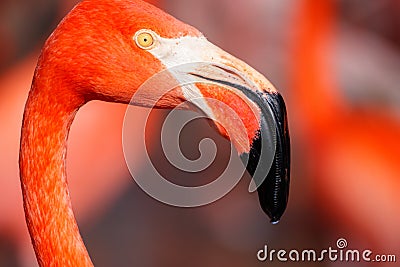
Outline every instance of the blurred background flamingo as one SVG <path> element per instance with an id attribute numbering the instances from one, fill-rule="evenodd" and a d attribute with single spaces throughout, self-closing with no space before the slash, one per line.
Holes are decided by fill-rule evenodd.
<path id="1" fill-rule="evenodd" d="M 266 244 L 274 248 L 309 248 L 322 249 L 334 245 L 338 237 L 346 238 L 351 248 L 370 249 L 378 253 L 399 254 L 400 247 L 398 227 L 400 211 L 396 204 L 399 200 L 399 144 L 396 139 L 400 132 L 400 79 L 398 75 L 400 68 L 400 6 L 397 0 L 367 1 L 329 1 L 293 0 L 271 1 L 252 0 L 232 2 L 228 0 L 165 0 L 160 3 L 166 11 L 202 30 L 210 40 L 252 65 L 270 78 L 289 100 L 288 109 L 293 139 L 293 184 L 287 213 L 278 226 L 271 226 L 258 207 L 257 196 L 246 194 L 249 178 L 245 177 L 231 193 L 216 203 L 196 209 L 182 209 L 166 206 L 150 198 L 135 185 L 127 172 L 121 151 L 120 134 L 123 111 L 118 105 L 93 103 L 80 112 L 71 132 L 68 168 L 75 210 L 86 244 L 97 266 L 130 266 L 134 263 L 140 266 L 262 266 L 254 254 Z M 0 65 L 0 266 L 34 266 L 32 253 L 24 224 L 19 186 L 17 161 L 20 123 L 24 103 L 30 84 L 38 50 L 47 34 L 76 1 L 19 1 L 3 1 L 0 5 L 0 32 L 1 36 Z M 183 151 L 191 158 L 198 157 L 197 146 L 193 147 L 193 138 L 213 137 L 220 148 L 225 149 L 227 142 L 210 131 L 200 133 L 196 125 L 207 122 L 198 121 L 186 128 L 182 137 Z M 153 158 L 171 177 L 184 179 L 186 174 L 170 168 L 160 153 L 159 141 L 154 138 Z M 221 172 L 227 158 L 219 156 L 209 174 Z M 345 263 L 320 262 L 316 263 L 293 263 L 293 266 L 337 266 Z M 160 130 L 160 125 L 154 122 L 150 127 L 156 138 Z M 204 173 L 189 179 L 195 181 L 204 180 Z M 156 119 L 161 119 L 167 113 L 155 111 Z M 378 266 L 395 266 L 389 263 Z"/>
<path id="2" fill-rule="evenodd" d="M 387 82 L 382 84 L 374 84 L 373 73 L 367 73 L 371 65 L 380 64 L 372 48 L 385 49 L 385 42 L 373 41 L 368 46 L 352 47 L 352 42 L 366 38 L 362 33 L 343 31 L 343 25 L 339 23 L 340 13 L 340 4 L 335 1 L 320 1 L 304 0 L 299 6 L 295 20 L 295 27 L 292 44 L 293 57 L 291 90 L 289 94 L 292 100 L 294 119 L 305 157 L 306 172 L 311 178 L 316 204 L 327 224 L 335 227 L 352 240 L 371 245 L 382 250 L 400 251 L 400 231 L 398 227 L 400 220 L 400 210 L 398 206 L 400 186 L 400 141 L 400 120 L 390 102 L 394 101 L 385 89 L 385 85 L 394 86 L 388 90 L 398 90 L 393 97 L 399 94 L 398 85 Z M 372 70 L 383 75 L 388 68 L 388 74 L 393 71 L 387 66 L 380 66 Z M 366 71 L 362 78 L 358 75 L 362 70 Z M 357 91 L 352 92 L 350 86 L 356 87 Z M 352 84 L 353 80 L 359 83 L 357 87 Z M 364 52 L 365 54 L 358 53 L 354 49 Z M 378 77 L 383 81 L 387 77 Z M 400 68 L 397 61 L 397 72 Z M 363 100 L 357 103 L 357 98 Z M 345 41 L 348 46 L 344 48 Z"/>

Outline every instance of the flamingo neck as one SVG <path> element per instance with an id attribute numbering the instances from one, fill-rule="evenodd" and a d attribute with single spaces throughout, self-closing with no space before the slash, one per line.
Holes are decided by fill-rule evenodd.
<path id="1" fill-rule="evenodd" d="M 335 71 L 331 55 L 332 48 L 331 43 L 334 42 L 336 26 L 335 21 L 335 15 L 336 9 L 333 1 L 320 1 L 304 0 L 299 7 L 296 23 L 296 40 L 293 41 L 294 46 L 292 52 L 292 56 L 294 69 L 292 71 L 293 83 L 292 101 L 294 105 L 299 107 L 303 112 L 293 113 L 296 118 L 292 121 L 298 121 L 302 128 L 312 129 L 311 134 L 318 129 L 331 129 L 331 122 L 341 117 L 342 113 L 345 109 L 343 106 L 343 98 L 337 88 L 339 88 L 335 80 Z"/>
<path id="2" fill-rule="evenodd" d="M 67 183 L 66 172 L 66 152 L 69 129 L 77 111 L 84 103 L 82 99 L 65 91 L 51 89 L 38 82 L 34 82 L 26 104 L 22 128 L 20 154 L 20 175 L 26 221 L 38 262 L 40 266 L 93 266 L 80 234 L 72 209 Z"/>

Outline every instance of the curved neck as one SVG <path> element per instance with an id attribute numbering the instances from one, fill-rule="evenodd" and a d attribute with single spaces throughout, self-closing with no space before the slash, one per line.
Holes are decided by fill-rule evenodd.
<path id="1" fill-rule="evenodd" d="M 20 174 L 26 220 L 38 262 L 40 266 L 93 266 L 80 235 L 78 227 L 72 211 L 66 176 L 66 147 L 69 129 L 77 111 L 84 103 L 83 99 L 68 92 L 45 86 L 47 85 L 34 80 L 25 109 L 21 135 L 20 160 Z"/>

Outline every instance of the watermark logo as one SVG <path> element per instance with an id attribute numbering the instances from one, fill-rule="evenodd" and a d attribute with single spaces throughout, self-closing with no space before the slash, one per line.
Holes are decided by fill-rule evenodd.
<path id="1" fill-rule="evenodd" d="M 125 159 L 129 170 L 133 178 L 142 190 L 155 199 L 166 204 L 181 207 L 194 207 L 209 204 L 221 198 L 231 191 L 239 182 L 245 171 L 246 162 L 242 162 L 238 156 L 233 153 L 234 149 L 231 142 L 231 150 L 222 153 L 230 153 L 230 158 L 223 173 L 208 184 L 194 187 L 184 186 L 173 183 L 162 176 L 154 165 L 150 158 L 145 141 L 146 121 L 152 110 L 166 99 L 171 99 L 171 93 L 178 88 L 182 89 L 186 101 L 176 105 L 165 121 L 161 133 L 161 143 L 164 154 L 171 165 L 180 170 L 188 173 L 199 172 L 207 168 L 213 163 L 216 153 L 216 146 L 211 139 L 202 140 L 198 145 L 201 156 L 195 160 L 186 159 L 179 146 L 179 135 L 186 124 L 195 119 L 204 118 L 211 119 L 226 129 L 229 136 L 248 136 L 241 117 L 226 103 L 213 98 L 206 98 L 202 96 L 196 85 L 199 84 L 215 86 L 234 92 L 239 92 L 232 84 L 219 83 L 201 78 L 201 75 L 190 75 L 201 69 L 211 70 L 214 74 L 224 68 L 216 68 L 214 64 L 201 62 L 181 65 L 170 68 L 153 76 L 140 87 L 132 98 L 125 115 L 123 130 L 123 147 Z M 275 139 L 273 139 L 266 149 L 261 149 L 262 167 L 262 172 L 269 173 L 265 166 L 271 166 L 275 153 Z M 214 115 L 211 107 L 217 107 L 224 110 L 224 115 L 229 117 L 232 121 L 240 122 L 238 127 L 225 127 L 224 122 Z M 175 115 L 176 111 L 189 108 L 193 107 L 200 112 L 192 112 L 183 120 L 171 127 L 169 122 L 181 116 Z M 148 109 L 147 118 L 142 121 L 136 115 L 134 105 L 142 105 L 145 98 Z M 139 148 L 132 138 L 132 130 L 138 127 L 143 127 L 142 135 L 134 137 L 143 140 Z M 148 166 L 145 173 L 141 172 L 143 165 L 138 165 L 134 160 L 136 153 L 140 153 L 145 161 L 140 163 Z M 253 192 L 262 183 L 263 179 L 252 180 L 249 186 L 249 192 Z M 271 136 L 275 135 L 275 125 L 269 125 Z M 246 88 L 254 88 L 255 84 L 246 84 Z M 245 98 L 243 94 L 236 95 Z M 246 104 L 249 99 L 243 99 Z M 254 113 L 255 118 L 259 117 Z"/>
<path id="2" fill-rule="evenodd" d="M 343 238 L 339 238 L 336 243 L 337 248 L 342 249 L 346 248 L 348 246 L 347 241 L 347 240 Z"/>
<path id="3" fill-rule="evenodd" d="M 291 250 L 283 249 L 271 249 L 266 245 L 257 252 L 257 259 L 262 262 L 272 262 L 276 261 L 283 262 L 321 262 L 325 261 L 338 262 L 381 262 L 392 263 L 396 262 L 396 254 L 375 254 L 369 249 L 358 249 L 348 248 L 348 244 L 347 240 L 343 238 L 339 238 L 336 242 L 336 247 L 330 247 L 321 250 L 309 249 L 289 249 Z"/>

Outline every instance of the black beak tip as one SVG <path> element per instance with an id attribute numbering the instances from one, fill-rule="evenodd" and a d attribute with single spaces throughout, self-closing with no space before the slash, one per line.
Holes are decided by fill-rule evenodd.
<path id="1" fill-rule="evenodd" d="M 290 180 L 290 141 L 285 103 L 282 97 L 279 93 L 259 93 L 259 98 L 257 103 L 261 111 L 261 118 L 260 133 L 253 140 L 249 154 L 242 158 L 243 160 L 248 159 L 246 169 L 256 182 L 261 178 L 262 183 L 258 182 L 258 192 L 260 204 L 263 210 L 270 218 L 272 224 L 277 224 L 284 212 L 287 206 Z M 271 139 L 270 131 L 275 131 L 275 153 L 273 156 L 273 161 L 271 166 L 266 166 L 265 159 L 261 158 L 264 153 L 261 153 L 263 149 L 272 149 L 268 145 L 273 141 L 269 140 L 262 140 L 263 136 Z M 274 129 L 268 128 L 274 125 Z"/>
<path id="2" fill-rule="evenodd" d="M 287 202 L 282 202 L 275 206 L 272 205 L 268 203 L 268 200 L 263 192 L 258 191 L 260 205 L 263 211 L 267 214 L 270 219 L 270 223 L 274 225 L 279 223 L 281 218 L 283 215 L 285 211 L 287 204 Z M 279 208 L 278 209 L 275 207 L 279 206 Z"/>

